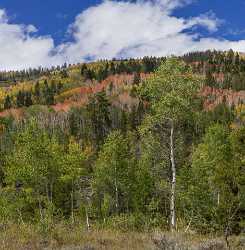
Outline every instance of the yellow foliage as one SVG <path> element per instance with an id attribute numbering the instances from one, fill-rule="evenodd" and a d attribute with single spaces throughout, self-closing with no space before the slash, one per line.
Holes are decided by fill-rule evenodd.
<path id="1" fill-rule="evenodd" d="M 4 124 L 0 124 L 0 135 L 4 133 L 5 129 L 5 125 Z"/>
<path id="2" fill-rule="evenodd" d="M 235 110 L 237 118 L 243 122 L 245 122 L 245 104 L 241 104 L 235 107 L 237 108 Z"/>

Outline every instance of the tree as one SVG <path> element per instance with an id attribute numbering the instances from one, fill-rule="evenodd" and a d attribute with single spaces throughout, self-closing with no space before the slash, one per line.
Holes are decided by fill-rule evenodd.
<path id="1" fill-rule="evenodd" d="M 61 78 L 68 78 L 69 77 L 68 73 L 66 69 L 66 67 L 64 67 L 64 69 L 60 71 L 60 74 Z"/>
<path id="2" fill-rule="evenodd" d="M 55 199 L 54 191 L 60 175 L 60 169 L 61 157 L 63 154 L 62 147 L 60 146 L 55 138 L 50 138 L 47 133 L 39 129 L 35 121 L 33 119 L 26 129 L 22 132 L 17 134 L 13 150 L 7 155 L 6 164 L 4 171 L 6 183 L 10 186 L 15 186 L 17 190 L 21 190 L 24 196 L 29 195 L 34 197 L 34 202 L 38 203 L 40 219 L 42 221 L 44 217 L 44 208 L 47 209 L 54 207 L 54 197 Z M 31 211 L 34 210 L 27 207 L 25 211 Z M 32 216 L 36 214 L 31 214 L 28 216 Z M 27 202 L 24 206 L 28 206 Z"/>
<path id="3" fill-rule="evenodd" d="M 54 103 L 54 94 L 55 94 L 52 87 L 49 86 L 47 80 L 45 80 L 44 83 L 44 88 L 43 93 L 44 91 L 43 95 L 45 99 L 45 104 L 48 105 L 53 105 Z"/>
<path id="4" fill-rule="evenodd" d="M 132 164 L 132 160 L 130 156 L 130 151 L 128 146 L 129 142 L 119 131 L 115 131 L 110 134 L 107 139 L 100 152 L 97 160 L 95 166 L 95 170 L 94 187 L 98 196 L 99 201 L 101 205 L 100 207 L 103 206 L 104 202 L 109 202 L 109 207 L 106 209 L 109 209 L 111 213 L 118 214 L 129 210 L 130 204 L 133 204 L 132 189 L 132 185 L 134 182 L 134 168 Z M 102 214 L 103 218 L 105 215 L 105 210 Z"/>
<path id="5" fill-rule="evenodd" d="M 206 73 L 206 77 L 205 81 L 207 86 L 214 87 L 216 87 L 216 82 L 211 70 L 209 69 Z"/>
<path id="6" fill-rule="evenodd" d="M 241 229 L 244 227 L 245 223 L 245 176 L 244 172 L 245 160 L 245 127 L 243 124 L 243 126 L 233 129 L 229 137 L 229 139 L 231 143 L 231 152 L 232 150 L 234 168 L 238 171 L 236 178 L 238 190 L 237 194 L 239 202 L 236 213 L 234 215 L 234 209 L 233 212 L 234 216 L 230 219 L 230 224 L 226 225 L 229 227 L 234 230 L 230 232 L 233 233 L 240 233 Z M 236 228 L 234 228 L 234 223 L 236 226 Z M 235 224 L 237 223 L 238 225 Z"/>
<path id="7" fill-rule="evenodd" d="M 180 123 L 187 119 L 192 119 L 192 115 L 194 111 L 194 100 L 201 82 L 198 77 L 192 74 L 191 70 L 182 62 L 177 60 L 176 58 L 170 58 L 163 64 L 159 68 L 151 78 L 141 85 L 140 92 L 141 97 L 150 103 L 150 112 L 146 117 L 141 128 L 142 137 L 150 131 L 158 131 L 158 136 L 165 137 L 165 142 L 169 137 L 168 148 L 168 152 L 170 161 L 169 163 L 171 170 L 170 206 L 170 226 L 173 231 L 176 227 L 176 213 L 175 209 L 176 189 L 176 150 L 178 133 L 181 129 Z"/>
<path id="8" fill-rule="evenodd" d="M 7 95 L 4 102 L 4 109 L 10 109 L 12 107 L 12 103 L 11 99 L 9 95 Z"/>
<path id="9" fill-rule="evenodd" d="M 74 203 L 75 197 L 74 197 L 76 189 L 77 190 L 79 190 L 79 185 L 82 177 L 84 176 L 88 176 L 89 174 L 85 164 L 86 162 L 86 157 L 85 153 L 81 150 L 80 145 L 72 139 L 71 139 L 68 146 L 68 151 L 65 155 L 63 159 L 61 180 L 65 183 L 70 184 L 71 188 L 70 196 L 71 206 L 71 219 L 73 224 L 74 222 Z M 81 187 L 82 190 L 85 187 Z"/>
<path id="10" fill-rule="evenodd" d="M 81 75 L 84 76 L 84 75 L 88 69 L 86 64 L 82 64 L 81 69 Z"/>
<path id="11" fill-rule="evenodd" d="M 40 84 L 38 80 L 34 86 L 34 95 L 37 100 L 38 101 L 39 101 L 41 93 L 40 88 Z"/>
<path id="12" fill-rule="evenodd" d="M 32 99 L 32 95 L 31 92 L 27 91 L 26 93 L 25 91 L 25 100 L 24 105 L 27 107 L 31 106 L 33 103 Z"/>
<path id="13" fill-rule="evenodd" d="M 16 103 L 17 107 L 21 107 L 25 105 L 25 93 L 23 91 L 19 91 L 16 97 Z"/>
<path id="14" fill-rule="evenodd" d="M 100 82 L 104 80 L 108 76 L 109 72 L 109 65 L 106 63 L 105 67 L 100 67 L 97 73 L 97 80 Z"/>
<path id="15" fill-rule="evenodd" d="M 134 85 L 139 85 L 139 84 L 141 81 L 141 77 L 139 72 L 135 72 L 137 73 L 134 73 L 134 77 L 133 82 Z"/>
<path id="16" fill-rule="evenodd" d="M 103 91 L 98 93 L 93 97 L 91 98 L 88 105 L 87 106 L 87 110 L 91 120 L 94 139 L 97 145 L 95 146 L 99 146 L 101 144 L 108 134 L 110 130 L 111 125 L 110 112 L 110 104 L 107 97 L 106 98 L 106 93 Z"/>
<path id="17" fill-rule="evenodd" d="M 59 81 L 57 87 L 57 92 L 59 95 L 63 87 L 63 83 L 62 85 L 61 81 Z"/>
<path id="18" fill-rule="evenodd" d="M 244 197 L 242 198 L 244 190 L 244 176 L 242 172 L 242 153 L 244 156 L 244 147 L 236 141 L 244 137 L 241 133 L 243 131 L 233 131 L 230 135 L 230 131 L 223 125 L 215 124 L 208 129 L 203 139 L 203 142 L 199 144 L 193 154 L 192 165 L 192 169 L 189 177 L 191 182 L 188 182 L 188 191 L 186 190 L 188 204 L 187 214 L 192 210 L 192 223 L 198 228 L 203 230 L 216 231 L 224 231 L 226 239 L 233 232 L 237 232 L 238 228 L 237 222 L 239 217 L 239 212 L 242 206 L 244 207 Z M 210 228 L 206 228 L 208 224 Z"/>

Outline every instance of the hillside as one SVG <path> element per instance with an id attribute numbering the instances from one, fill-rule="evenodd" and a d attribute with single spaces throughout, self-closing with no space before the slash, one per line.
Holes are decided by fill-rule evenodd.
<path id="1" fill-rule="evenodd" d="M 87 103 L 90 96 L 102 91 L 106 91 L 107 96 L 113 99 L 114 104 L 118 106 L 131 109 L 133 104 L 137 106 L 137 100 L 131 95 L 134 90 L 134 85 L 138 84 L 154 71 L 165 58 L 149 58 L 145 57 L 143 60 L 105 61 L 96 63 L 72 65 L 59 67 L 50 69 L 41 69 L 18 72 L 11 72 L 1 73 L 0 106 L 2 110 L 12 108 L 14 109 L 38 104 L 52 106 L 55 111 L 67 111 L 73 106 L 81 106 Z M 190 64 L 195 73 L 202 75 L 204 78 L 203 83 L 202 96 L 207 97 L 205 104 L 205 108 L 209 109 L 225 101 L 229 106 L 241 104 L 244 100 L 245 80 L 245 59 L 232 51 L 225 53 L 208 51 L 201 53 L 193 53 L 183 56 L 183 60 Z M 3 116 L 10 112 L 2 112 L 0 115 Z"/>
<path id="2" fill-rule="evenodd" d="M 157 58 L 149 57 L 138 59 L 103 61 L 60 66 L 49 69 L 34 69 L 18 72 L 1 72 L 0 103 L 0 235 L 4 248 L 15 249 L 14 242 L 22 249 L 59 249 L 63 247 L 78 249 L 187 249 L 195 250 L 212 249 L 244 249 L 245 203 L 245 137 L 245 59 L 240 55 L 232 51 L 225 52 L 205 51 L 186 55 L 182 57 Z"/>

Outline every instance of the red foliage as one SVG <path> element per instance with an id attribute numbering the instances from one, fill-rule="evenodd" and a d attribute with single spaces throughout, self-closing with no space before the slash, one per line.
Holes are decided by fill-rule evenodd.
<path id="1" fill-rule="evenodd" d="M 64 103 L 57 103 L 56 105 L 52 106 L 55 111 L 63 111 L 68 112 L 71 107 L 78 106 L 83 106 L 88 102 L 89 96 L 93 95 L 102 91 L 106 91 L 108 95 L 118 95 L 116 100 L 113 101 L 113 104 L 118 106 L 125 107 L 126 104 L 129 107 L 138 103 L 138 99 L 131 97 L 126 91 L 122 90 L 125 85 L 132 85 L 134 78 L 134 74 L 119 74 L 117 75 L 112 75 L 107 78 L 101 82 L 90 83 L 90 86 L 85 86 L 75 89 L 71 92 L 75 95 L 67 99 L 66 99 Z M 143 80 L 150 76 L 148 74 L 141 73 L 141 79 Z M 108 88 L 112 83 L 112 93 L 108 93 Z"/>
<path id="2" fill-rule="evenodd" d="M 218 104 L 225 103 L 229 106 L 236 105 L 240 104 L 238 103 L 245 100 L 245 91 L 240 91 L 238 92 L 226 89 L 219 89 L 208 87 L 204 87 L 201 92 L 200 95 L 204 97 L 205 99 L 204 104 L 204 108 L 207 110 L 211 110 L 217 106 Z"/>
<path id="3" fill-rule="evenodd" d="M 23 109 L 20 108 L 16 109 L 14 108 L 10 108 L 12 109 L 5 110 L 1 112 L 0 113 L 0 117 L 4 118 L 12 116 L 13 118 L 17 120 L 21 120 L 23 117 L 24 113 Z"/>

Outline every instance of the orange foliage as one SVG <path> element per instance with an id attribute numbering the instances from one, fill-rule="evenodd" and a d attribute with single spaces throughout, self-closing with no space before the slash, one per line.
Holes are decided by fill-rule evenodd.
<path id="1" fill-rule="evenodd" d="M 204 104 L 204 108 L 207 110 L 211 110 L 217 106 L 218 104 L 225 103 L 229 106 L 235 105 L 236 107 L 242 100 L 244 103 L 245 99 L 245 91 L 241 91 L 237 92 L 232 90 L 224 89 L 219 89 L 208 87 L 204 87 L 201 92 L 200 95 L 204 97 L 205 99 Z"/>
<path id="2" fill-rule="evenodd" d="M 17 109 L 13 108 L 11 109 L 5 110 L 1 112 L 0 113 L 0 117 L 2 117 L 3 118 L 12 116 L 15 120 L 21 120 L 24 114 L 24 110 L 20 108 Z"/>
<path id="3" fill-rule="evenodd" d="M 138 101 L 137 99 L 130 96 L 124 89 L 126 85 L 128 86 L 132 85 L 134 78 L 134 74 L 120 74 L 116 75 L 112 75 L 107 78 L 100 83 L 96 82 L 92 83 L 88 86 L 79 87 L 74 89 L 69 90 L 56 97 L 56 100 L 60 102 L 52 106 L 55 111 L 63 111 L 67 112 L 72 107 L 80 107 L 87 104 L 88 100 L 89 100 L 89 96 L 93 95 L 102 91 L 106 91 L 107 95 L 111 96 L 112 95 L 117 95 L 117 100 L 113 100 L 113 104 L 119 106 L 123 108 L 127 105 L 129 109 L 133 105 L 137 105 Z M 141 73 L 141 79 L 143 80 L 150 76 L 148 74 Z M 112 85 L 112 90 L 109 94 L 109 86 Z"/>

